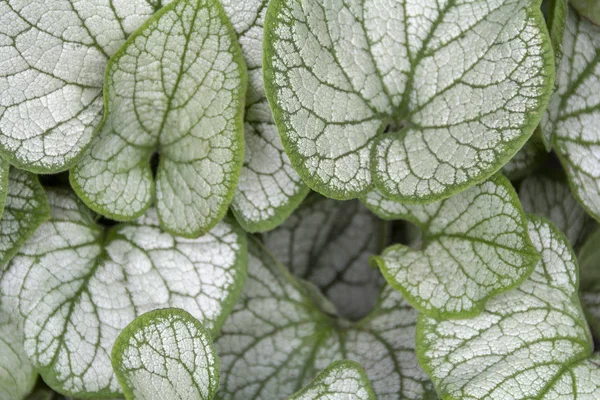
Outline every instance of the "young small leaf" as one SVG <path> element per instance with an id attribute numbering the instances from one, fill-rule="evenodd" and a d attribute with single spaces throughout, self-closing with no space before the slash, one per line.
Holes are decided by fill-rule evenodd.
<path id="1" fill-rule="evenodd" d="M 587 214 L 575 199 L 571 193 L 567 184 L 551 177 L 540 175 L 534 175 L 527 178 L 521 183 L 519 195 L 524 212 L 533 213 L 548 218 L 554 223 L 556 227 L 564 233 L 572 246 L 576 245 L 582 237 L 588 220 Z"/>
<path id="2" fill-rule="evenodd" d="M 483 308 L 487 300 L 497 294 L 515 287 L 529 275 L 539 258 L 529 239 L 526 220 L 517 196 L 509 181 L 501 175 L 496 175 L 489 180 L 447 199 L 424 205 L 407 205 L 387 199 L 377 192 L 371 192 L 364 200 L 366 205 L 383 218 L 390 219 L 406 219 L 418 225 L 423 232 L 423 249 L 416 249 L 398 244 L 389 247 L 379 256 L 373 258 L 383 273 L 388 283 L 401 292 L 412 305 L 428 315 L 441 318 L 466 317 L 478 314 Z"/>
<path id="3" fill-rule="evenodd" d="M 378 252 L 384 240 L 382 229 L 384 223 L 371 213 L 358 201 L 339 202 L 334 200 L 322 198 L 313 198 L 291 215 L 283 225 L 263 235 L 264 244 L 272 253 L 279 260 L 296 276 L 309 281 L 318 287 L 336 307 L 338 314 L 345 318 L 356 319 L 364 316 L 371 310 L 377 301 L 383 281 L 381 273 L 367 264 L 369 256 Z"/>
<path id="4" fill-rule="evenodd" d="M 0 4 L 0 91 L 2 95 L 0 106 L 0 154 L 16 166 L 35 172 L 55 172 L 67 169 L 79 159 L 83 150 L 90 142 L 94 132 L 101 120 L 103 107 L 102 92 L 105 68 L 109 57 L 116 52 L 130 34 L 161 6 L 171 1 L 135 0 L 117 2 L 102 0 L 37 0 L 32 2 L 16 0 L 3 0 Z"/>
<path id="5" fill-rule="evenodd" d="M 241 226 L 248 232 L 266 231 L 272 229 L 284 221 L 308 193 L 308 188 L 293 168 L 287 155 L 284 150 L 265 95 L 262 72 L 263 26 L 268 0 L 220 0 L 239 37 L 239 41 L 248 69 L 248 91 L 246 95 L 246 109 L 244 130 L 245 152 L 244 164 L 241 170 L 239 181 L 231 206 Z"/>
<path id="6" fill-rule="evenodd" d="M 492 175 L 518 151 L 531 135 L 547 104 L 554 78 L 554 59 L 539 1 L 529 0 L 450 2 L 415 2 L 368 0 L 323 3 L 317 0 L 275 0 L 270 3 L 265 26 L 265 87 L 285 148 L 298 172 L 311 188 L 333 198 L 348 199 L 364 195 L 375 185 L 384 195 L 411 202 L 431 201 L 447 197 Z"/>
<path id="7" fill-rule="evenodd" d="M 127 326 L 119 335 L 112 350 L 112 363 L 117 377 L 127 400 L 145 400 L 167 399 L 190 400 L 211 400 L 219 387 L 219 361 L 213 347 L 210 333 L 191 315 L 183 310 L 172 308 L 151 311 L 138 317 Z"/>
<path id="8" fill-rule="evenodd" d="M 332 361 L 348 359 L 358 362 L 363 366 L 377 396 L 380 400 L 403 399 L 423 399 L 431 390 L 430 384 L 418 365 L 414 349 L 415 342 L 414 331 L 417 314 L 402 298 L 400 294 L 388 286 L 381 293 L 378 304 L 368 316 L 355 323 L 328 315 L 319 309 L 313 299 L 318 293 L 307 293 L 306 287 L 294 278 L 254 240 L 249 240 L 249 255 L 248 278 L 243 290 L 241 299 L 227 320 L 215 344 L 221 360 L 221 386 L 218 397 L 224 400 L 239 399 L 261 399 L 268 400 L 284 398 L 299 390 Z"/>
<path id="9" fill-rule="evenodd" d="M 335 400 L 339 399 L 350 400 L 377 400 L 369 380 L 361 366 L 355 362 L 347 360 L 334 362 L 330 365 L 322 372 L 307 386 L 297 393 L 291 396 L 288 400 Z"/>
<path id="10" fill-rule="evenodd" d="M 442 399 L 516 399 L 556 399 L 555 395 L 567 389 L 560 398 L 579 399 L 589 392 L 587 385 L 579 386 L 578 380 L 585 380 L 585 374 L 578 363 L 591 355 L 593 347 L 588 327 L 585 321 L 577 293 L 578 278 L 576 260 L 565 237 L 549 223 L 532 215 L 529 221 L 529 233 L 536 249 L 542 257 L 531 276 L 518 288 L 493 298 L 486 304 L 485 311 L 472 319 L 460 320 L 437 320 L 423 315 L 419 320 L 417 328 L 417 351 L 421 363 L 432 379 Z M 565 387 L 565 378 L 577 377 L 569 386 Z M 598 375 L 593 381 L 600 382 Z"/>
<path id="11" fill-rule="evenodd" d="M 166 233 L 160 229 L 156 213 L 153 208 L 143 217 L 131 223 L 118 225 L 106 229 L 96 223 L 96 216 L 70 192 L 52 191 L 47 194 L 52 211 L 50 220 L 40 226 L 9 263 L 0 280 L 0 292 L 4 306 L 23 320 L 26 353 L 49 386 L 62 393 L 77 396 L 117 396 L 120 390 L 111 366 L 110 351 L 117 336 L 124 327 L 136 317 L 149 310 L 167 307 L 180 307 L 191 313 L 215 334 L 236 302 L 244 281 L 246 262 L 245 233 L 234 224 L 223 220 L 207 234 L 197 239 L 185 239 Z"/>
<path id="12" fill-rule="evenodd" d="M 101 130 L 82 159 L 71 171 L 71 184 L 88 206 L 101 214 L 117 220 L 130 220 L 142 215 L 149 206 L 156 192 L 157 209 L 161 225 L 167 231 L 186 237 L 196 237 L 206 232 L 223 217 L 233 196 L 243 158 L 243 120 L 246 74 L 243 59 L 233 30 L 219 3 L 215 0 L 178 0 L 162 9 L 147 21 L 109 61 L 105 86 L 107 117 Z M 156 150 L 160 155 L 155 188 L 150 159 Z"/>
<path id="13" fill-rule="evenodd" d="M 600 139 L 598 124 L 600 117 L 600 28 L 587 20 L 580 18 L 573 10 L 569 11 L 563 37 L 563 56 L 557 74 L 557 89 L 552 98 L 541 125 L 545 136 L 554 136 L 555 149 L 567 173 L 571 187 L 575 196 L 593 217 L 600 220 L 600 171 L 597 166 L 600 161 L 598 154 Z"/>
<path id="14" fill-rule="evenodd" d="M 16 320 L 10 316 L 11 315 L 0 308 L 0 399 L 7 400 L 22 400 L 32 389 L 35 383 L 37 376 L 35 369 L 27 357 L 23 344 L 23 338 Z"/>

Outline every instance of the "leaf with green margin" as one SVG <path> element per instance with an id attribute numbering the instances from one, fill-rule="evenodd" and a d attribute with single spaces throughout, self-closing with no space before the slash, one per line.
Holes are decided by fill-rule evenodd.
<path id="1" fill-rule="evenodd" d="M 431 386 L 416 360 L 414 326 L 418 314 L 402 298 L 400 293 L 388 287 L 383 289 L 376 307 L 366 318 L 354 323 L 327 315 L 318 308 L 303 284 L 291 275 L 256 240 L 249 240 L 248 278 L 239 301 L 225 323 L 221 333 L 215 344 L 221 360 L 221 387 L 218 395 L 219 399 L 259 399 L 270 400 L 289 396 L 303 387 L 321 370 L 335 360 L 349 359 L 360 363 L 371 381 L 378 399 L 424 399 L 431 394 Z"/>
<path id="2" fill-rule="evenodd" d="M 573 193 L 583 206 L 595 219 L 600 220 L 600 157 L 598 153 L 600 146 L 600 134 L 598 128 L 600 121 L 600 27 L 596 26 L 584 19 L 579 18 L 573 10 L 569 10 L 563 40 L 563 57 L 557 73 L 557 89 L 552 98 L 542 122 L 542 130 L 546 136 L 553 136 L 554 147 L 566 171 Z"/>
<path id="3" fill-rule="evenodd" d="M 0 220 L 0 266 L 6 264 L 18 250 L 23 243 L 31 236 L 40 225 L 50 217 L 50 212 L 45 192 L 35 175 L 27 172 L 11 168 L 9 173 L 8 190 L 4 207 L 4 211 Z"/>
<path id="4" fill-rule="evenodd" d="M 591 336 L 582 311 L 577 292 L 578 280 L 577 262 L 570 246 L 564 235 L 544 219 L 531 215 L 529 219 L 529 232 L 532 241 L 542 257 L 531 276 L 519 288 L 490 299 L 483 313 L 471 319 L 442 321 L 422 315 L 417 326 L 417 352 L 420 362 L 432 379 L 442 399 L 546 399 L 555 399 L 557 394 L 565 390 L 565 378 L 576 376 L 585 381 L 581 388 L 572 386 L 569 395 L 562 394 L 564 399 L 589 398 L 584 396 L 590 389 L 580 363 L 590 363 L 593 347 Z"/>
<path id="5" fill-rule="evenodd" d="M 529 140 L 513 158 L 501 168 L 500 172 L 512 181 L 523 179 L 543 164 L 547 157 L 547 153 L 544 147 L 544 144 L 541 138 L 541 131 L 538 126 Z"/>
<path id="6" fill-rule="evenodd" d="M 109 59 L 121 46 L 129 35 L 157 10 L 171 0 L 51 0 L 24 1 L 20 0 L 3 0 L 0 4 L 0 60 L 4 60 L 0 69 L 0 154 L 14 165 L 35 172 L 56 172 L 67 169 L 76 163 L 91 140 L 102 118 L 103 107 L 102 90 L 106 65 Z"/>
<path id="7" fill-rule="evenodd" d="M 597 0 L 570 0 L 570 4 L 576 9 L 581 16 L 587 18 L 595 24 L 600 26 L 600 2 Z"/>
<path id="8" fill-rule="evenodd" d="M 445 318 L 463 318 L 475 315 L 482 311 L 486 301 L 497 294 L 508 290 L 520 284 L 531 272 L 539 258 L 529 239 L 526 219 L 517 196 L 510 182 L 499 173 L 488 180 L 445 200 L 423 205 L 408 205 L 387 199 L 374 190 L 363 200 L 368 207 L 384 219 L 404 219 L 414 223 L 421 228 L 423 235 L 423 249 L 416 249 L 399 244 L 388 247 L 381 255 L 371 259 L 380 268 L 388 283 L 401 292 L 414 307 L 432 317 Z"/>
<path id="9" fill-rule="evenodd" d="M 434 201 L 447 197 L 492 175 L 524 145 L 538 123 L 549 99 L 554 79 L 554 60 L 539 0 L 521 0 L 456 2 L 364 0 L 326 3 L 316 0 L 272 0 L 266 19 L 264 71 L 266 92 L 286 150 L 298 172 L 311 188 L 333 198 L 348 199 L 365 195 L 374 185 L 384 194 L 406 202 Z"/>
<path id="10" fill-rule="evenodd" d="M 198 400 L 211 400 L 217 391 L 219 383 L 219 359 L 213 347 L 211 335 L 197 319 L 182 309 L 171 308 L 151 311 L 136 318 L 118 335 L 112 350 L 112 365 L 127 400 L 159 399 Z"/>
<path id="11" fill-rule="evenodd" d="M 114 341 L 122 329 L 137 316 L 152 309 L 168 307 L 180 307 L 191 313 L 215 334 L 232 308 L 241 291 L 246 272 L 246 249 L 245 234 L 235 223 L 223 221 L 207 234 L 197 239 L 187 239 L 173 236 L 161 230 L 154 208 L 138 220 L 106 229 L 96 223 L 96 216 L 72 193 L 64 191 L 49 191 L 48 196 L 51 209 L 51 219 L 40 227 L 13 258 L 1 276 L 0 287 L 3 307 L 23 321 L 26 352 L 48 385 L 58 392 L 76 397 L 119 396 L 120 389 L 112 370 L 110 352 Z"/>
<path id="12" fill-rule="evenodd" d="M 220 0 L 238 35 L 238 40 L 248 68 L 248 90 L 246 96 L 246 109 L 244 129 L 245 157 L 238 184 L 231 206 L 241 226 L 248 232 L 262 232 L 272 229 L 282 223 L 297 207 L 308 193 L 308 188 L 293 168 L 287 155 L 284 150 L 265 95 L 262 72 L 263 26 L 268 0 Z"/>
<path id="13" fill-rule="evenodd" d="M 348 360 L 343 360 L 332 363 L 322 372 L 308 385 L 300 391 L 288 398 L 290 400 L 376 400 L 371 384 L 364 370 L 358 363 Z"/>
<path id="14" fill-rule="evenodd" d="M 572 246 L 574 246 L 582 239 L 588 221 L 588 217 L 585 211 L 574 198 L 567 184 L 559 179 L 543 175 L 534 175 L 527 178 L 520 184 L 519 195 L 523 209 L 526 213 L 533 213 L 547 218 L 553 222 L 557 228 L 564 233 Z"/>
<path id="15" fill-rule="evenodd" d="M 293 275 L 309 281 L 319 288 L 335 306 L 339 315 L 345 318 L 357 319 L 366 315 L 376 303 L 384 280 L 378 270 L 370 267 L 368 263 L 369 256 L 379 252 L 385 239 L 384 224 L 358 201 L 341 202 L 316 196 L 310 198 L 279 227 L 263 235 L 263 242 L 273 255 L 285 265 Z"/>
<path id="16" fill-rule="evenodd" d="M 17 322 L 10 314 L 0 310 L 0 399 L 7 400 L 21 400 L 32 390 L 35 384 L 37 376 L 37 372 L 27 357 L 23 344 L 23 338 Z"/>
<path id="17" fill-rule="evenodd" d="M 245 65 L 233 30 L 220 4 L 215 0 L 179 0 L 161 9 L 133 34 L 109 62 L 104 90 L 107 116 L 101 129 L 81 160 L 71 171 L 71 182 L 80 197 L 95 211 L 116 220 L 130 220 L 142 215 L 156 196 L 157 209 L 162 228 L 179 236 L 196 237 L 205 233 L 224 217 L 234 193 L 243 159 L 243 118 L 246 83 Z M 156 150 L 160 155 L 155 188 L 150 159 Z"/>

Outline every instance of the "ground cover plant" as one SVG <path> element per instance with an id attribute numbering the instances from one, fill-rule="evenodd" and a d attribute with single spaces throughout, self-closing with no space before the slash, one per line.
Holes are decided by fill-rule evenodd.
<path id="1" fill-rule="evenodd" d="M 600 276 L 600 9 L 596 0 L 229 0 L 0 0 L 0 400 L 118 399 L 267 400 L 599 399 L 600 392 Z"/>

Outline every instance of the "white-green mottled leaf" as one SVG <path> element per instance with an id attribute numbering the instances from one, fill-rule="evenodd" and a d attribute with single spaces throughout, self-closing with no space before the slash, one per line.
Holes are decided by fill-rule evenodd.
<path id="1" fill-rule="evenodd" d="M 239 222 L 246 231 L 254 232 L 270 230 L 283 222 L 292 211 L 297 207 L 308 192 L 308 188 L 293 168 L 287 155 L 284 150 L 265 95 L 262 72 L 262 56 L 263 28 L 268 0 L 220 0 L 239 37 L 239 41 L 248 69 L 248 90 L 246 96 L 246 109 L 244 130 L 245 134 L 245 157 L 238 184 L 231 206 Z"/>
<path id="2" fill-rule="evenodd" d="M 300 391 L 289 398 L 289 400 L 376 400 L 376 398 L 369 380 L 361 366 L 355 362 L 347 360 L 334 362 L 330 365 L 322 372 L 307 386 Z"/>
<path id="3" fill-rule="evenodd" d="M 8 190 L 4 207 L 4 211 L 0 220 L 0 265 L 6 264 L 17 251 L 22 244 L 32 235 L 39 225 L 50 217 L 48 204 L 45 193 L 36 176 L 30 173 L 11 168 L 9 173 Z"/>
<path id="4" fill-rule="evenodd" d="M 334 360 L 352 359 L 362 365 L 379 400 L 402 399 L 425 399 L 432 387 L 416 361 L 414 332 L 417 314 L 402 298 L 400 293 L 388 287 L 383 289 L 378 304 L 368 316 L 355 323 L 328 315 L 321 311 L 313 301 L 314 293 L 307 293 L 306 286 L 295 279 L 269 254 L 255 240 L 249 240 L 248 278 L 240 300 L 224 325 L 216 346 L 221 362 L 221 386 L 218 397 L 223 400 L 238 399 L 261 399 L 268 400 L 285 398 L 299 390 Z"/>
<path id="5" fill-rule="evenodd" d="M 572 246 L 576 245 L 582 237 L 584 231 L 588 220 L 587 214 L 571 194 L 570 189 L 566 183 L 548 176 L 540 175 L 534 175 L 527 178 L 520 184 L 519 195 L 523 209 L 526 213 L 533 213 L 550 219 L 555 225 L 560 230 L 564 233 Z"/>
<path id="6" fill-rule="evenodd" d="M 406 219 L 420 227 L 423 234 L 422 249 L 416 249 L 399 244 L 388 247 L 381 256 L 373 257 L 389 284 L 401 291 L 413 306 L 430 316 L 443 318 L 472 316 L 480 312 L 489 298 L 516 286 L 529 275 L 539 258 L 528 237 L 526 220 L 517 196 L 509 181 L 501 175 L 496 175 L 486 181 L 445 200 L 423 205 L 408 205 L 387 199 L 374 190 L 364 200 L 365 204 L 384 219 Z"/>
<path id="7" fill-rule="evenodd" d="M 293 214 L 278 228 L 263 235 L 264 244 L 278 260 L 296 276 L 309 281 L 319 288 L 332 301 L 341 317 L 356 319 L 364 316 L 371 310 L 377 301 L 383 281 L 379 271 L 370 267 L 368 261 L 370 255 L 378 253 L 384 240 L 383 223 L 357 201 L 341 202 L 323 198 L 314 198 L 309 200 Z"/>
<path id="8" fill-rule="evenodd" d="M 54 172 L 68 168 L 76 162 L 91 139 L 102 118 L 103 103 L 102 92 L 105 68 L 109 58 L 119 49 L 129 35 L 160 7 L 172 0 L 3 0 L 0 4 L 0 100 L 0 154 L 14 165 L 36 172 Z"/>
<path id="9" fill-rule="evenodd" d="M 234 223 L 223 221 L 199 239 L 187 239 L 174 236 L 161 230 L 155 210 L 151 209 L 139 220 L 105 229 L 94 221 L 96 216 L 70 192 L 53 191 L 48 194 L 52 217 L 39 228 L 12 259 L 0 280 L 0 289 L 4 307 L 22 319 L 27 354 L 48 384 L 57 391 L 77 397 L 118 396 L 120 389 L 112 370 L 110 354 L 114 341 L 122 329 L 138 315 L 157 308 L 178 307 L 190 312 L 215 334 L 240 294 L 246 271 L 245 233 Z"/>
<path id="10" fill-rule="evenodd" d="M 566 171 L 575 196 L 593 217 L 600 220 L 600 131 L 598 127 L 600 123 L 600 27 L 594 25 L 587 20 L 578 17 L 574 10 L 569 10 L 563 37 L 563 56 L 557 74 L 557 89 L 552 98 L 541 125 L 545 136 L 553 136 L 555 149 Z"/>
<path id="11" fill-rule="evenodd" d="M 5 400 L 22 400 L 32 389 L 36 380 L 37 374 L 33 366 L 27 357 L 23 344 L 23 338 L 16 319 L 13 318 L 7 313 L 0 309 L 0 399 Z"/>
<path id="12" fill-rule="evenodd" d="M 81 160 L 71 171 L 71 184 L 88 206 L 101 214 L 117 220 L 130 220 L 143 214 L 155 196 L 161 226 L 168 231 L 185 237 L 196 237 L 206 232 L 224 216 L 234 193 L 243 159 L 243 117 L 246 74 L 243 60 L 233 29 L 217 0 L 179 0 L 160 10 L 130 37 L 108 64 L 105 86 L 107 117 L 100 131 Z M 155 187 L 151 164 L 154 151 L 160 155 Z"/>
<path id="13" fill-rule="evenodd" d="M 581 16 L 588 19 L 597 25 L 600 25 L 600 2 L 597 0 L 570 0 L 570 5 L 571 3 Z"/>
<path id="14" fill-rule="evenodd" d="M 501 168 L 500 172 L 511 180 L 517 180 L 522 179 L 531 174 L 536 169 L 543 164 L 547 157 L 547 153 L 544 148 L 544 145 L 540 137 L 539 130 L 536 129 L 533 136 L 529 140 L 513 158 Z"/>
<path id="15" fill-rule="evenodd" d="M 492 175 L 518 151 L 532 134 L 548 101 L 554 76 L 554 60 L 539 0 L 479 0 L 464 2 L 445 1 L 359 0 L 324 2 L 317 0 L 273 0 L 266 17 L 265 58 L 265 88 L 285 147 L 295 167 L 310 187 L 331 197 L 345 199 L 364 196 L 374 185 L 385 194 L 406 201 L 431 201 L 447 197 Z"/>
<path id="16" fill-rule="evenodd" d="M 119 335 L 112 350 L 112 361 L 116 375 L 128 400 L 156 400 L 161 399 L 194 400 L 211 400 L 218 389 L 219 377 L 219 360 L 213 347 L 210 333 L 191 315 L 183 310 L 170 308 L 151 311 L 138 317 L 127 326 Z"/>
<path id="17" fill-rule="evenodd" d="M 579 301 L 577 290 L 578 285 L 577 262 L 565 237 L 548 222 L 532 215 L 529 222 L 529 231 L 533 244 L 542 257 L 531 276 L 518 288 L 491 299 L 486 305 L 484 312 L 472 319 L 440 321 L 423 315 L 419 320 L 417 328 L 417 351 L 421 363 L 432 379 L 442 399 L 472 400 L 481 399 L 555 399 L 557 393 L 564 392 L 566 379 L 570 376 L 578 376 L 583 383 L 571 386 L 571 392 L 560 398 L 567 399 L 582 399 L 589 390 L 588 380 L 578 364 L 583 359 L 590 356 L 593 348 L 590 334 Z"/>

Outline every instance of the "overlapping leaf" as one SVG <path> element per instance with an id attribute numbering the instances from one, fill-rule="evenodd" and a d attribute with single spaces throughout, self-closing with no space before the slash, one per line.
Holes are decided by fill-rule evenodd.
<path id="1" fill-rule="evenodd" d="M 531 216 L 529 223 L 529 232 L 534 245 L 542 257 L 531 276 L 519 288 L 490 299 L 483 313 L 471 319 L 441 321 L 422 315 L 417 326 L 417 350 L 421 363 L 431 377 L 442 399 L 558 399 L 592 399 L 599 393 L 600 373 L 596 366 L 597 356 L 591 357 L 593 345 L 577 294 L 578 281 L 577 262 L 565 237 L 547 221 Z"/>
<path id="2" fill-rule="evenodd" d="M 590 20 L 597 25 L 600 25 L 600 3 L 596 0 L 570 0 L 570 4 L 577 9 L 581 16 Z"/>
<path id="3" fill-rule="evenodd" d="M 541 134 L 538 134 L 539 130 L 536 130 L 531 138 L 511 160 L 502 167 L 501 173 L 511 180 L 517 180 L 522 179 L 531 174 L 536 169 L 541 166 L 547 157 L 547 153 L 544 148 L 544 144 L 541 138 Z"/>
<path id="4" fill-rule="evenodd" d="M 33 389 L 37 375 L 35 369 L 27 357 L 23 344 L 23 338 L 18 326 L 17 321 L 4 311 L 0 310 L 0 398 L 4 400 L 21 400 Z"/>
<path id="5" fill-rule="evenodd" d="M 162 309 L 149 312 L 138 317 L 122 331 L 116 340 L 112 352 L 112 361 L 116 374 L 125 394 L 126 399 L 135 400 L 177 399 L 182 400 L 211 400 L 218 389 L 219 375 L 219 361 L 213 347 L 210 333 L 190 314 L 180 309 Z"/>
<path id="6" fill-rule="evenodd" d="M 365 195 L 374 185 L 386 195 L 411 202 L 441 199 L 490 176 L 512 157 L 530 136 L 540 119 L 549 97 L 554 76 L 554 60 L 539 2 L 527 0 L 452 2 L 423 2 L 364 0 L 325 3 L 315 0 L 276 0 L 271 2 L 266 21 L 265 60 L 265 86 L 284 145 L 298 172 L 312 188 L 334 198 L 347 199 Z"/>
<path id="7" fill-rule="evenodd" d="M 600 133 L 598 129 L 600 118 L 600 27 L 594 25 L 589 21 L 578 17 L 574 10 L 569 11 L 563 37 L 563 56 L 557 72 L 557 89 L 552 98 L 541 125 L 545 136 L 553 137 L 555 148 L 568 175 L 575 197 L 580 200 L 585 209 L 596 219 L 600 219 L 600 175 L 598 150 L 600 146 Z"/>
<path id="8" fill-rule="evenodd" d="M 371 192 L 364 200 L 365 204 L 384 219 L 406 219 L 420 227 L 423 235 L 422 249 L 416 249 L 399 244 L 388 247 L 382 254 L 373 259 L 380 268 L 389 284 L 402 292 L 411 304 L 428 315 L 438 317 L 466 317 L 479 313 L 488 299 L 493 296 L 516 286 L 530 274 L 539 257 L 530 242 L 527 231 L 526 220 L 516 194 L 509 181 L 500 174 L 490 179 L 448 199 L 424 205 L 407 205 L 387 199 L 377 192 Z"/>
<path id="9" fill-rule="evenodd" d="M 381 293 L 378 304 L 368 316 L 355 323 L 330 316 L 321 311 L 313 299 L 319 295 L 288 274 L 284 268 L 255 241 L 250 240 L 248 278 L 240 300 L 226 322 L 216 343 L 216 348 L 221 360 L 221 384 L 219 399 L 274 399 L 287 397 L 302 388 L 321 370 L 335 360 L 349 359 L 360 363 L 368 376 L 378 399 L 424 399 L 430 392 L 430 385 L 417 363 L 415 353 L 414 325 L 417 317 L 416 311 L 406 304 L 397 291 L 387 287 Z"/>
<path id="10" fill-rule="evenodd" d="M 246 95 L 246 109 L 244 129 L 245 135 L 245 157 L 238 184 L 232 203 L 232 208 L 238 220 L 244 229 L 252 232 L 269 230 L 278 225 L 296 208 L 309 190 L 292 167 L 288 157 L 284 150 L 265 95 L 262 72 L 262 48 L 263 28 L 268 0 L 220 0 L 239 37 L 239 41 L 248 69 L 248 91 Z"/>
<path id="11" fill-rule="evenodd" d="M 101 130 L 82 159 L 71 172 L 71 183 L 86 204 L 99 213 L 118 220 L 129 220 L 142 215 L 156 196 L 158 214 L 163 228 L 178 235 L 196 237 L 206 232 L 223 217 L 233 196 L 243 159 L 243 120 L 246 74 L 243 59 L 233 30 L 220 4 L 215 0 L 179 0 L 162 9 L 133 34 L 108 64 L 105 88 L 108 115 Z M 155 188 L 151 160 L 154 152 L 158 152 L 160 160 L 157 168 Z"/>
<path id="12" fill-rule="evenodd" d="M 383 280 L 379 271 L 370 267 L 367 262 L 370 255 L 379 252 L 384 241 L 383 222 L 378 219 L 357 201 L 341 202 L 323 198 L 311 198 L 278 228 L 263 235 L 264 243 L 274 256 L 279 260 L 296 276 L 309 281 L 319 288 L 332 302 L 341 316 L 353 319 L 361 318 L 370 311 L 377 301 Z"/>
<path id="13" fill-rule="evenodd" d="M 95 215 L 69 192 L 53 191 L 48 193 L 52 218 L 40 227 L 14 257 L 0 278 L 2 306 L 21 319 L 24 327 L 25 346 L 27 354 L 48 384 L 57 391 L 75 396 L 117 396 L 120 390 L 112 370 L 110 352 L 114 341 L 122 329 L 137 316 L 149 310 L 166 307 L 180 307 L 191 313 L 213 332 L 217 331 L 231 309 L 241 290 L 245 275 L 246 250 L 244 232 L 232 222 L 221 222 L 207 234 L 197 239 L 186 239 L 173 236 L 160 229 L 156 213 L 153 208 L 143 217 L 133 222 L 106 229 L 95 222 Z"/>
<path id="14" fill-rule="evenodd" d="M 39 0 L 35 1 L 5 0 L 0 3 L 0 90 L 0 154 L 15 165 L 36 172 L 54 172 L 68 168 L 77 161 L 82 151 L 91 141 L 94 131 L 101 121 L 103 107 L 102 92 L 105 68 L 109 58 L 119 49 L 129 35 L 160 7 L 171 1 L 137 0 L 120 1 L 102 0 Z"/>

